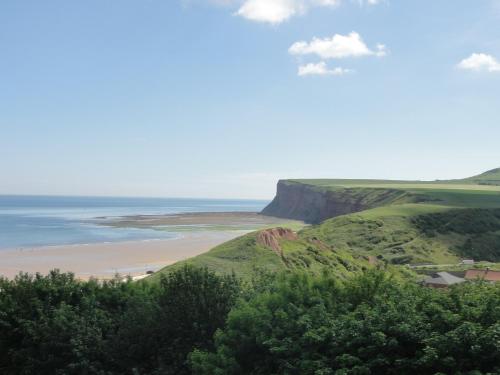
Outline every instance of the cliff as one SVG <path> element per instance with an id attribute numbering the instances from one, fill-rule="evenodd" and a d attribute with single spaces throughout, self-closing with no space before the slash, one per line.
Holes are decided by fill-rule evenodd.
<path id="1" fill-rule="evenodd" d="M 403 190 L 391 188 L 374 188 L 362 187 L 344 188 L 340 187 L 332 189 L 292 180 L 282 180 L 278 182 L 277 193 L 274 199 L 261 213 L 265 215 L 300 220 L 314 224 L 319 223 L 329 218 L 351 213 L 359 212 L 368 209 L 391 204 L 420 202 L 426 199 L 420 196 Z"/>

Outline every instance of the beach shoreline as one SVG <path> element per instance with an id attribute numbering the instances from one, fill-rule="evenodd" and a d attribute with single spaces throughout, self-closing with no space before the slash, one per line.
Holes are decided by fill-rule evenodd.
<path id="1" fill-rule="evenodd" d="M 255 212 L 190 212 L 162 215 L 135 215 L 115 217 L 101 217 L 87 221 L 93 224 L 113 228 L 117 230 L 130 228 L 137 230 L 153 230 L 159 237 L 111 242 L 101 242 L 80 244 L 29 246 L 6 249 L 0 249 L 0 276 L 12 279 L 21 272 L 46 274 L 55 268 L 63 272 L 73 272 L 77 278 L 85 280 L 94 277 L 100 279 L 111 279 L 117 274 L 123 277 L 130 276 L 135 279 L 177 262 L 202 254 L 223 243 L 247 233 L 264 228 L 285 225 L 300 225 L 300 223 L 285 219 L 261 215 Z M 162 238 L 168 232 L 172 237 Z"/>
<path id="2" fill-rule="evenodd" d="M 149 271 L 156 271 L 166 266 L 203 253 L 218 245 L 249 232 L 245 230 L 234 230 L 230 231 L 204 231 L 183 233 L 174 238 L 118 242 L 32 247 L 0 250 L 0 276 L 11 279 L 21 272 L 46 274 L 55 268 L 63 272 L 73 272 L 77 278 L 86 280 L 92 277 L 100 279 L 112 279 L 115 275 L 136 277 L 144 274 Z"/>

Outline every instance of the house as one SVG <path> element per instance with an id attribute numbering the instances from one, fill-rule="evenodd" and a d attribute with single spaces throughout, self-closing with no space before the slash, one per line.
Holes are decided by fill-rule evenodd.
<path id="1" fill-rule="evenodd" d="M 423 282 L 424 285 L 435 288 L 445 288 L 452 285 L 460 283 L 465 282 L 465 279 L 458 277 L 446 272 L 439 272 L 431 276 L 427 277 Z"/>
<path id="2" fill-rule="evenodd" d="M 463 259 L 461 263 L 463 265 L 474 265 L 475 263 L 476 262 L 472 259 Z"/>
<path id="3" fill-rule="evenodd" d="M 489 269 L 482 270 L 476 269 L 470 269 L 472 270 L 467 270 L 465 275 L 465 279 L 470 280 L 483 280 L 493 282 L 500 282 L 500 271 L 493 271 Z"/>

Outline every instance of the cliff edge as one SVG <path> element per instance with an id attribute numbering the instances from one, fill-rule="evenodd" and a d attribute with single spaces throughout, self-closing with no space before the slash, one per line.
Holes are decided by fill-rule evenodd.
<path id="1" fill-rule="evenodd" d="M 360 187 L 346 188 L 342 187 L 334 188 L 327 188 L 306 183 L 299 180 L 279 180 L 277 187 L 277 194 L 273 200 L 260 214 L 303 221 L 307 223 L 316 224 L 333 217 L 358 212 L 377 207 L 392 204 L 421 202 L 425 198 L 407 191 L 391 188 L 376 188 Z"/>

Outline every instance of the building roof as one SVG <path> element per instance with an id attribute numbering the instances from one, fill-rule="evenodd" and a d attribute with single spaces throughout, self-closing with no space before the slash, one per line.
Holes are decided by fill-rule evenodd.
<path id="1" fill-rule="evenodd" d="M 465 275 L 465 279 L 470 280 L 482 279 L 488 281 L 500 281 L 500 271 L 484 270 L 467 270 Z"/>
<path id="2" fill-rule="evenodd" d="M 443 286 L 456 284 L 461 283 L 465 281 L 463 278 L 460 278 L 446 272 L 439 272 L 433 277 L 427 277 L 424 281 L 425 284 L 434 285 L 443 285 Z"/>

